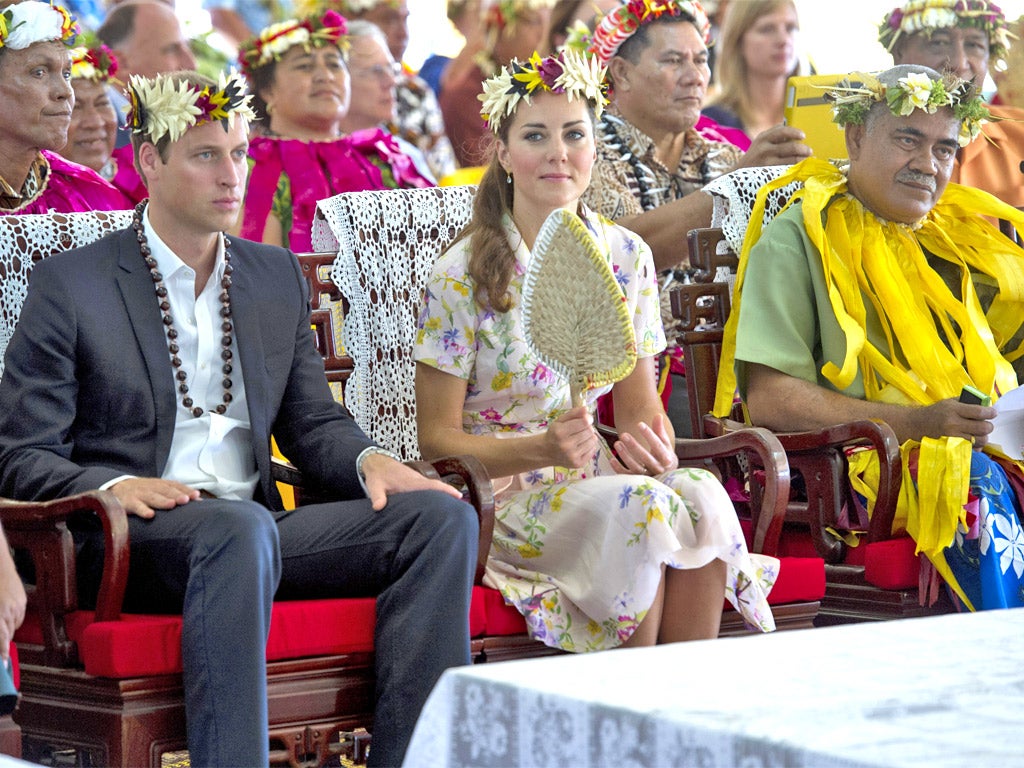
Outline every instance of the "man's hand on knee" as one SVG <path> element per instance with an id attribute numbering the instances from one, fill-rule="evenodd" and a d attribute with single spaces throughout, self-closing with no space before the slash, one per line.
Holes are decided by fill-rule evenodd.
<path id="1" fill-rule="evenodd" d="M 167 510 L 200 498 L 200 491 L 179 482 L 157 478 L 128 478 L 118 482 L 108 489 L 114 494 L 128 513 L 147 519 L 154 517 L 156 510 Z"/>

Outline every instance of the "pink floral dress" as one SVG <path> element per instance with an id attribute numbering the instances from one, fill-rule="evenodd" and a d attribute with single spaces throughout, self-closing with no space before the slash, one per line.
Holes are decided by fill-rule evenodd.
<path id="1" fill-rule="evenodd" d="M 575 652 L 614 648 L 629 638 L 655 600 L 663 564 L 673 568 L 698 568 L 718 558 L 729 566 L 725 597 L 740 611 L 749 625 L 768 632 L 775 626 L 766 596 L 777 576 L 778 560 L 749 555 L 733 506 L 719 481 L 706 470 L 683 468 L 653 477 L 615 474 L 610 461 L 610 449 L 603 442 L 588 465 L 579 470 L 547 467 L 509 478 L 495 478 L 496 522 L 485 579 L 524 615 L 531 635 L 551 646 Z M 528 351 L 520 311 L 522 279 L 531 256 L 508 216 L 505 226 L 517 257 L 516 275 L 510 287 L 516 306 L 506 314 L 478 310 L 467 273 L 469 239 L 462 240 L 439 258 L 427 288 L 414 352 L 416 360 L 468 381 L 462 421 L 466 432 L 510 439 L 539 432 L 568 405 L 568 387 Z M 656 275 L 650 250 L 639 237 L 584 208 L 585 221 L 609 259 L 633 313 L 640 357 L 656 356 L 666 345 L 660 315 Z M 591 410 L 607 387 L 586 393 Z"/>

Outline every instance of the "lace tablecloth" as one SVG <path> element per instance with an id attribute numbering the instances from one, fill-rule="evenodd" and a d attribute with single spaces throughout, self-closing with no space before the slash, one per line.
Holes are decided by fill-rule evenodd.
<path id="1" fill-rule="evenodd" d="M 408 768 L 546 766 L 569 768 L 640 766 L 907 766 L 1024 765 L 1024 749 L 1015 737 L 1024 706 L 1024 608 L 776 633 L 769 635 L 466 667 L 447 671 L 429 698 L 418 724 L 404 765 Z"/>

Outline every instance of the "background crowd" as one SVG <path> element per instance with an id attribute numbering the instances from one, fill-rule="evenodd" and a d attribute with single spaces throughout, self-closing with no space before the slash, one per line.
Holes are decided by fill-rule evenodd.
<path id="1" fill-rule="evenodd" d="M 1014 572 L 959 539 L 925 553 L 966 606 L 1001 607 L 1019 603 L 1024 544 L 1014 492 L 980 487 L 1000 463 L 981 458 L 993 411 L 952 399 L 971 380 L 996 395 L 1017 384 L 1024 292 L 1015 288 L 1021 249 L 1000 236 L 989 219 L 1023 223 L 1019 160 L 1022 119 L 1012 49 L 1018 25 L 985 0 L 911 0 L 877 20 L 874 42 L 897 66 L 853 89 L 835 121 L 846 130 L 848 169 L 814 156 L 803 132 L 783 122 L 787 78 L 816 69 L 801 44 L 798 5 L 792 0 L 627 0 L 469 0 L 448 3 L 448 21 L 464 36 L 462 49 L 430 55 L 419 69 L 406 62 L 411 36 L 408 0 L 297 0 L 272 4 L 205 0 L 213 32 L 189 38 L 174 3 L 151 0 L 69 3 L 85 34 L 77 41 L 71 16 L 32 0 L 3 6 L 0 80 L 0 213 L 136 208 L 135 230 L 118 236 L 162 257 L 201 253 L 206 275 L 227 272 L 220 295 L 190 273 L 175 302 L 201 297 L 230 316 L 229 231 L 255 266 L 262 254 L 309 250 L 316 202 L 343 192 L 479 182 L 471 224 L 438 262 L 424 302 L 416 347 L 419 432 L 424 455 L 474 454 L 496 481 L 497 521 L 486 578 L 523 614 L 533 637 L 567 651 L 716 637 L 723 594 L 763 632 L 775 628 L 767 602 L 778 562 L 749 557 L 731 502 L 712 474 L 679 468 L 672 446 L 689 424 L 682 365 L 674 348 L 666 287 L 687 277 L 686 233 L 711 221 L 707 183 L 744 166 L 785 166 L 805 190 L 742 261 L 744 326 L 731 321 L 726 348 L 755 421 L 777 429 L 817 428 L 840 412 L 860 417 L 879 412 L 897 427 L 908 458 L 942 440 L 983 505 L 981 527 L 998 517 L 1021 554 Z M 631 314 L 638 360 L 633 374 L 565 409 L 563 388 L 531 354 L 523 327 L 523 277 L 542 222 L 557 209 L 575 213 L 613 267 Z M 23 316 L 0 394 L 20 403 L 19 385 L 39 409 L 48 371 L 33 355 Z M 785 289 L 817 275 L 819 256 L 833 275 L 855 276 L 812 305 L 794 311 Z M 16 474 L 25 454 L 12 424 L 0 430 L 0 472 L 15 495 L 42 492 Z M 293 417 L 302 410 L 300 384 L 324 400 L 315 356 L 306 342 L 302 382 L 281 371 Z M 844 374 L 832 376 L 817 341 L 832 320 L 843 325 Z M 0 603 L 0 644 L 19 619 L 25 596 L 14 587 Z M 361 448 L 354 472 L 379 451 L 328 402 L 320 403 Z M 215 182 L 200 166 L 221 161 L 221 191 L 205 211 L 187 192 Z M 350 447 L 338 447 L 329 484 L 352 485 Z M 621 430 L 619 441 L 607 446 L 591 427 L 601 407 Z M 796 258 L 786 281 L 763 255 L 773 246 Z M 407 705 L 388 748 L 400 756 L 415 705 Z M 866 253 L 889 266 L 862 278 L 848 262 Z M 308 336 L 300 287 L 288 298 L 302 339 Z M 731 407 L 737 386 L 727 365 L 718 410 Z M 963 243 L 944 237 L 932 213 L 963 228 Z M 930 259 L 935 255 L 961 270 L 948 286 Z M 922 453 L 922 488 L 945 461 Z M 286 570 L 282 582 L 308 588 L 306 569 Z M 913 319 L 894 298 L 929 301 Z M 53 369 L 93 371 L 54 353 Z M 950 491 L 941 508 L 955 517 L 964 504 Z M 245 465 L 235 485 L 254 487 L 258 473 Z M 230 377 L 220 395 L 219 416 L 232 406 Z M 197 116 L 169 110 L 184 94 Z M 270 544 L 266 594 L 277 587 Z M 799 312 L 787 345 L 775 335 Z M 185 396 L 185 423 L 204 414 Z M 104 279 L 78 264 L 80 284 Z M 462 636 L 444 666 L 461 662 Z M 158 526 L 134 521 L 133 539 Z M 351 581 L 332 563 L 339 592 Z M 248 670 L 258 700 L 258 658 Z M 9 564 L 0 561 L 0 587 L 11 578 Z M 298 454 L 307 441 L 285 429 Z M 994 267 L 986 254 L 1009 247 Z M 916 257 L 913 280 L 900 272 Z M 255 438 L 262 458 L 270 435 Z M 970 143 L 985 118 L 985 139 Z M 1019 466 L 995 476 L 1019 479 Z M 106 260 L 102 243 L 86 252 Z M 53 259 L 41 272 L 56 281 Z M 935 320 L 937 306 L 953 320 Z"/>

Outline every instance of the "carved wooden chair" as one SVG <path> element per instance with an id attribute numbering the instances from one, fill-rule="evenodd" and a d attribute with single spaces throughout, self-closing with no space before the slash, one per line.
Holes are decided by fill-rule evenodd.
<path id="1" fill-rule="evenodd" d="M 26 753 L 37 760 L 55 751 L 76 751 L 78 763 L 117 766 L 160 766 L 162 754 L 186 748 L 180 648 L 181 616 L 124 614 L 121 609 L 128 567 L 127 515 L 111 493 L 98 491 L 42 503 L 0 500 L 0 517 L 12 546 L 30 559 L 36 577 L 29 587 L 29 615 L 16 636 L 21 658 L 21 702 L 14 718 L 23 730 Z M 271 764 L 319 767 L 359 747 L 357 729 L 371 727 L 374 701 L 373 659 L 374 599 L 291 600 L 274 604 L 267 653 Z M 56 214 L 0 218 L 0 281 L 3 323 L 0 344 L 4 349 L 18 317 L 32 263 L 55 252 L 85 244 L 130 223 L 130 212 Z M 95 609 L 84 607 L 78 596 L 75 575 L 75 547 L 66 522 L 78 515 L 95 515 L 103 525 L 105 548 L 104 570 Z M 488 536 L 494 520 L 490 484 L 478 462 L 470 458 L 414 464 L 421 471 L 461 484 L 477 508 Z M 301 482 L 295 469 L 279 465 L 278 480 Z"/>
<path id="2" fill-rule="evenodd" d="M 435 260 L 470 219 L 474 187 L 452 186 L 443 188 L 345 193 L 320 202 L 313 230 L 313 246 L 319 251 L 338 251 L 332 278 L 347 302 L 343 334 L 345 351 L 353 358 L 353 371 L 345 389 L 345 402 L 361 426 L 379 442 L 407 458 L 419 458 L 415 426 L 415 365 L 411 353 L 421 298 Z M 742 431 L 714 441 L 677 441 L 677 451 L 683 463 L 716 463 L 738 454 L 755 454 L 768 468 L 769 481 L 751 506 L 754 551 L 775 554 L 788 488 L 788 468 L 773 437 L 764 430 Z M 478 584 L 471 609 L 471 629 L 477 661 L 492 661 L 551 652 L 546 646 L 527 638 L 523 617 L 506 604 L 498 591 Z M 810 627 L 825 587 L 821 558 L 813 556 L 792 559 L 770 596 L 778 627 Z M 731 610 L 723 615 L 722 635 L 746 631 L 738 614 Z M 489 541 L 481 540 L 481 552 L 487 552 Z"/>
<path id="3" fill-rule="evenodd" d="M 779 554 L 816 554 L 825 560 L 826 588 L 818 624 L 918 616 L 952 611 L 954 607 L 944 591 L 934 605 L 922 607 L 919 592 L 919 560 L 912 540 L 906 535 L 895 536 L 890 532 L 901 481 L 899 442 L 889 426 L 880 421 L 868 420 L 840 424 L 815 432 L 777 433 L 802 492 L 790 499 Z M 731 284 L 755 193 L 760 185 L 777 177 L 784 167 L 744 169 L 728 174 L 708 187 L 717 196 L 715 218 L 721 226 L 690 231 L 689 244 L 695 282 L 673 289 L 672 312 L 685 326 L 679 338 L 686 366 L 694 434 L 715 436 L 746 426 L 738 405 L 731 419 L 717 419 L 710 414 L 714 401 L 723 330 L 731 305 Z M 874 448 L 881 460 L 878 496 L 870 522 L 847 518 L 856 507 L 847 476 L 847 451 Z M 774 191 L 764 217 L 768 221 L 786 203 L 795 186 Z"/>

